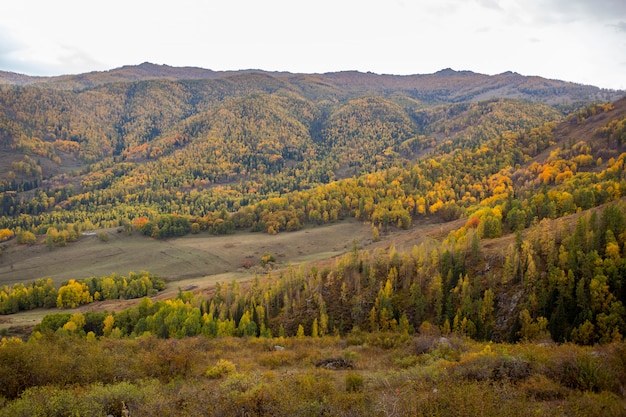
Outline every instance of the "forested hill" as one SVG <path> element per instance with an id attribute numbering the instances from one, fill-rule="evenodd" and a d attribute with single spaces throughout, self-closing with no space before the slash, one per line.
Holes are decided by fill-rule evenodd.
<path id="1" fill-rule="evenodd" d="M 159 215 L 179 214 L 212 231 L 244 227 L 276 231 L 299 228 L 309 222 L 324 223 L 349 214 L 366 219 L 384 215 L 384 222 L 408 226 L 412 216 L 442 211 L 452 218 L 487 195 L 476 184 L 506 168 L 534 158 L 553 141 L 552 124 L 561 121 L 570 113 L 600 100 L 614 98 L 618 92 L 509 73 L 493 76 L 446 70 L 431 75 L 397 76 L 346 72 L 314 75 L 247 71 L 222 73 L 194 68 L 176 68 L 146 64 L 104 72 L 42 79 L 14 75 L 6 78 L 26 85 L 3 85 L 0 94 L 0 227 L 43 233 L 50 226 L 81 229 L 126 224 L 140 217 L 156 220 Z M 413 200 L 394 207 L 393 198 L 383 205 L 366 204 L 366 196 L 359 194 L 346 207 L 308 205 L 301 212 L 285 206 L 279 222 L 245 212 L 255 204 L 294 192 L 314 189 L 336 180 L 391 169 L 408 169 L 407 175 L 416 176 L 403 192 Z M 591 106 L 573 116 L 582 121 L 592 114 L 609 112 L 608 106 Z M 461 154 L 469 163 L 450 171 L 448 164 Z M 276 203 L 267 213 L 281 211 L 282 202 Z"/>

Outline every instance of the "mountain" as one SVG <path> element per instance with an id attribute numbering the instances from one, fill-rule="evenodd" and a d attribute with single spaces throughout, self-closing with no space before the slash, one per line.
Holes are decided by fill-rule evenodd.
<path id="1" fill-rule="evenodd" d="M 297 74 L 256 71 L 217 72 L 196 68 L 179 68 L 147 63 L 102 72 L 45 78 L 3 73 L 6 84 L 0 87 L 0 185 L 3 194 L 0 214 L 9 216 L 4 224 L 13 224 L 18 214 L 52 215 L 51 208 L 76 208 L 88 200 L 128 204 L 134 197 L 141 206 L 163 200 L 177 202 L 176 192 L 195 190 L 203 202 L 185 209 L 188 214 L 203 216 L 223 205 L 227 210 L 261 200 L 276 193 L 309 189 L 335 180 L 402 166 L 410 166 L 431 156 L 441 157 L 455 150 L 478 148 L 508 132 L 521 132 L 562 120 L 565 114 L 601 98 L 610 99 L 623 93 L 511 73 L 489 76 L 466 71 L 443 70 L 434 74 L 402 76 L 352 72 L 321 74 Z M 513 157 L 518 160 L 536 156 L 530 151 Z M 169 210 L 161 206 L 155 213 Z M 73 209 L 65 214 L 75 216 Z"/>
<path id="2" fill-rule="evenodd" d="M 571 234 L 576 218 L 593 211 L 604 212 L 624 195 L 626 99 L 599 103 L 597 95 L 616 93 L 510 73 L 494 76 L 447 70 L 431 75 L 399 76 L 347 72 L 328 74 L 296 74 L 249 71 L 219 74 L 204 70 L 145 65 L 83 76 L 42 80 L 30 85 L 0 86 L 0 238 L 25 244 L 45 242 L 50 250 L 80 240 L 80 233 L 108 227 L 161 240 L 193 233 L 220 235 L 242 230 L 273 235 L 351 219 L 371 225 L 372 240 L 410 251 L 420 238 L 410 235 L 416 225 L 444 224 L 449 234 L 410 255 L 427 267 L 420 281 L 422 294 L 431 304 L 421 317 L 409 305 L 414 266 L 399 256 L 391 264 L 372 275 L 368 285 L 353 283 L 354 289 L 362 288 L 369 308 L 389 276 L 404 276 L 397 302 L 392 312 L 398 321 L 403 310 L 410 318 L 454 326 L 459 299 L 453 298 L 436 307 L 432 285 L 451 295 L 466 277 L 486 283 L 497 275 L 501 286 L 474 283 L 474 302 L 489 287 L 498 301 L 498 320 L 485 329 L 477 326 L 475 336 L 513 340 L 525 302 L 533 319 L 549 316 L 554 340 L 568 340 L 586 321 L 574 315 L 573 286 L 568 284 L 567 302 L 556 312 L 552 308 L 559 291 L 557 273 L 588 288 L 595 274 L 589 264 L 604 262 L 608 298 L 617 302 L 626 294 L 618 286 L 626 224 L 616 212 L 610 221 L 587 220 L 578 234 Z M 349 325 L 366 326 L 362 312 L 353 317 L 344 305 L 333 304 L 343 289 L 327 281 L 333 302 L 325 301 L 328 313 Z M 609 303 L 595 305 L 586 317 L 599 329 L 590 340 L 605 340 L 611 335 L 599 312 L 610 316 Z M 274 331 L 280 322 L 291 333 L 312 314 L 304 308 L 293 311 L 289 321 L 274 309 Z M 364 254 L 359 271 L 338 275 L 355 277 L 367 270 L 377 271 L 378 253 Z M 600 258 L 578 256 L 574 246 L 583 245 Z M 0 269 L 7 277 L 22 273 L 2 262 Z M 462 314 L 476 325 L 476 306 Z M 388 238 L 394 232 L 407 234 L 406 243 Z M 516 98 L 488 96 L 514 92 Z"/>
<path id="3" fill-rule="evenodd" d="M 612 101 L 622 96 L 623 92 L 532 76 L 525 76 L 512 72 L 507 72 L 493 76 L 475 73 L 470 71 L 456 71 L 448 68 L 432 74 L 418 75 L 388 75 L 348 71 L 320 74 L 296 74 L 285 72 L 271 72 L 259 70 L 217 71 L 193 67 L 174 67 L 146 62 L 135 66 L 125 66 L 107 71 L 51 77 L 33 77 L 7 72 L 0 71 L 0 84 L 15 85 L 37 85 L 60 89 L 77 90 L 118 82 L 127 82 L 153 80 L 206 80 L 221 79 L 243 74 L 258 73 L 277 78 L 284 78 L 290 84 L 301 87 L 303 92 L 309 89 L 315 91 L 320 87 L 324 86 L 353 95 L 373 94 L 384 95 L 394 92 L 401 92 L 411 97 L 427 102 L 449 102 L 472 101 L 495 98 L 513 98 L 546 102 L 552 104 L 567 104 L 579 101 Z"/>

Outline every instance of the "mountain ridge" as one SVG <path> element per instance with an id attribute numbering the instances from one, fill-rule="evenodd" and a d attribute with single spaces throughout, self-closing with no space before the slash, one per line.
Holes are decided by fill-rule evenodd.
<path id="1" fill-rule="evenodd" d="M 368 91 L 373 94 L 379 94 L 389 90 L 402 91 L 419 100 L 445 102 L 476 101 L 493 98 L 513 98 L 534 101 L 543 101 L 550 104 L 567 104 L 578 101 L 588 101 L 590 96 L 596 101 L 614 101 L 625 95 L 626 91 L 604 89 L 590 85 L 586 85 L 534 76 L 526 76 L 510 71 L 494 75 L 482 74 L 467 70 L 457 70 L 446 68 L 431 74 L 411 74 L 407 75 L 381 74 L 351 70 L 321 73 L 296 73 L 255 69 L 218 71 L 197 67 L 176 67 L 145 62 L 138 65 L 128 65 L 104 71 L 96 71 L 80 74 L 43 77 L 0 71 L 0 85 L 35 86 L 65 90 L 82 90 L 113 83 L 121 83 L 155 80 L 170 80 L 174 81 L 195 80 L 211 80 L 224 79 L 244 74 L 258 73 L 272 77 L 284 79 L 293 84 L 298 84 L 303 81 L 310 82 L 320 82 L 361 94 Z"/>

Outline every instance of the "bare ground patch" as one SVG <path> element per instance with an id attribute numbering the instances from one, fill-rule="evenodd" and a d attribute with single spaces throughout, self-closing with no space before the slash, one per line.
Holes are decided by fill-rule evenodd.
<path id="1" fill-rule="evenodd" d="M 13 241 L 6 244 L 6 248 L 0 257 L 0 285 L 11 285 L 17 282 L 29 282 L 40 277 L 51 277 L 58 284 L 66 279 L 109 275 L 114 272 L 126 274 L 130 271 L 148 270 L 171 282 L 239 271 L 243 260 L 248 259 L 255 265 L 266 252 L 272 254 L 279 264 L 296 264 L 338 255 L 350 250 L 354 240 L 360 246 L 367 245 L 371 235 L 371 226 L 352 220 L 345 220 L 331 225 L 275 235 L 242 232 L 224 236 L 201 234 L 166 240 L 156 240 L 135 234 L 129 236 L 110 229 L 106 231 L 109 235 L 108 241 L 102 241 L 95 236 L 81 236 L 79 241 L 70 243 L 66 246 L 50 249 L 40 243 L 31 247 L 18 245 Z"/>

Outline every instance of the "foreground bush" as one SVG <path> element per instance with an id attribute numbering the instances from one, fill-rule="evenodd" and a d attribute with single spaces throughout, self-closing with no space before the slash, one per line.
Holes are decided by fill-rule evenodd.
<path id="1" fill-rule="evenodd" d="M 18 339 L 3 339 L 0 345 L 0 416 L 121 416 L 124 405 L 132 416 L 231 416 L 236 415 L 259 416 L 377 416 L 392 415 L 431 416 L 528 416 L 528 409 L 541 416 L 624 416 L 624 401 L 626 346 L 620 343 L 594 349 L 572 345 L 486 344 L 463 339 L 437 340 L 433 347 L 421 353 L 406 348 L 424 346 L 417 336 L 398 348 L 352 339 L 352 343 L 337 337 L 311 338 L 212 338 L 200 337 L 166 340 L 151 336 L 133 339 L 81 338 L 71 334 L 47 333 L 25 342 Z M 317 368 L 316 364 L 332 358 L 349 358 L 352 369 L 333 370 Z"/>

